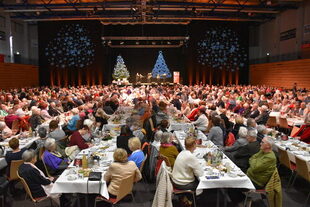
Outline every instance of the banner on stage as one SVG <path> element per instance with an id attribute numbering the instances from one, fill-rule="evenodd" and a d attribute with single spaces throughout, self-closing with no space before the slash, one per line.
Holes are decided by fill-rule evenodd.
<path id="1" fill-rule="evenodd" d="M 180 72 L 178 71 L 174 71 L 173 74 L 173 83 L 179 84 L 180 80 Z"/>

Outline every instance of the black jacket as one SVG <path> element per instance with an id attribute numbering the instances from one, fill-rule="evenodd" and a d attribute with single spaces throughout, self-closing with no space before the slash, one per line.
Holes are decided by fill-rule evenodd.
<path id="1" fill-rule="evenodd" d="M 249 167 L 249 158 L 253 155 L 257 153 L 260 149 L 260 143 L 257 141 L 249 143 L 248 144 L 238 149 L 233 156 L 235 164 L 244 172 L 246 172 Z"/>
<path id="2" fill-rule="evenodd" d="M 257 118 L 255 117 L 259 116 L 259 112 L 257 108 L 255 111 L 251 111 L 249 114 L 249 117 L 246 118 Z"/>
<path id="3" fill-rule="evenodd" d="M 125 135 L 121 135 L 117 137 L 117 143 L 116 141 L 117 147 L 118 148 L 122 148 L 126 150 L 128 155 L 129 155 L 133 152 L 129 149 L 128 143 L 128 140 L 133 137 L 134 137 L 134 135 L 124 136 Z"/>
<path id="4" fill-rule="evenodd" d="M 28 185 L 33 197 L 36 198 L 44 197 L 48 195 L 45 194 L 45 192 L 41 185 L 48 185 L 52 182 L 50 180 L 43 177 L 41 175 L 39 171 L 28 164 L 22 164 L 19 168 L 19 170 L 18 171 L 20 176 L 25 180 Z"/>

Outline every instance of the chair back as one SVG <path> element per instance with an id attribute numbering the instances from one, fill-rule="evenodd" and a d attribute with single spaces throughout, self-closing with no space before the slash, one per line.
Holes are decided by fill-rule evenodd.
<path id="1" fill-rule="evenodd" d="M 287 128 L 285 129 L 290 128 L 288 125 L 287 119 L 282 117 L 279 117 L 279 127 L 282 128 Z"/>
<path id="2" fill-rule="evenodd" d="M 145 163 L 148 157 L 148 155 L 146 154 L 144 159 L 142 163 L 141 164 L 140 168 L 139 169 L 141 173 L 142 173 Z"/>
<path id="3" fill-rule="evenodd" d="M 266 124 L 268 127 L 277 127 L 277 122 L 276 117 L 271 116 L 270 115 Z"/>
<path id="4" fill-rule="evenodd" d="M 294 136 L 294 134 L 295 134 L 301 129 L 299 127 L 293 126 L 293 128 L 291 132 L 290 136 Z"/>
<path id="5" fill-rule="evenodd" d="M 45 147 L 41 147 L 39 150 L 39 156 L 38 154 L 39 158 L 38 160 L 40 160 L 43 156 L 44 150 L 45 152 Z"/>
<path id="6" fill-rule="evenodd" d="M 279 158 L 279 160 L 280 164 L 281 164 L 292 170 L 293 170 L 291 164 L 287 151 L 280 148 L 278 148 Z"/>
<path id="7" fill-rule="evenodd" d="M 18 170 L 16 173 L 18 177 L 21 181 L 24 188 L 27 194 L 33 202 L 37 202 L 36 201 L 33 197 L 29 187 L 25 180 L 23 179 L 25 178 L 23 178 L 19 175 Z"/>
<path id="8" fill-rule="evenodd" d="M 295 156 L 296 162 L 296 170 L 297 174 L 304 178 L 305 179 L 310 182 L 310 173 L 309 169 L 310 170 L 308 166 L 307 161 L 304 160 L 299 158 L 298 156 Z"/>
<path id="9" fill-rule="evenodd" d="M 44 167 L 45 173 L 48 177 L 52 177 L 50 173 L 49 172 L 48 167 L 47 167 L 43 158 L 44 156 L 44 152 L 41 156 L 41 159 Z"/>
<path id="10" fill-rule="evenodd" d="M 126 196 L 132 192 L 134 180 L 134 174 L 126 178 L 122 179 L 121 184 L 120 182 L 119 190 L 117 194 L 117 197 L 115 203 L 116 203 Z"/>
<path id="11" fill-rule="evenodd" d="M 12 160 L 10 166 L 10 175 L 9 179 L 10 181 L 14 180 L 18 180 L 19 178 L 17 174 L 18 169 L 21 164 L 23 164 L 24 161 L 22 160 Z"/>

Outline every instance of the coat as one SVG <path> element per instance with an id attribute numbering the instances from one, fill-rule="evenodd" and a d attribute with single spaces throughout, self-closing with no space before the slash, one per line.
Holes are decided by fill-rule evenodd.
<path id="1" fill-rule="evenodd" d="M 172 197 L 173 187 L 170 178 L 170 168 L 166 166 L 165 162 L 162 162 L 162 164 L 158 174 L 157 173 L 156 186 L 156 190 L 152 205 L 152 207 L 173 207 L 172 202 Z"/>
<path id="2" fill-rule="evenodd" d="M 278 171 L 276 168 L 273 174 L 267 184 L 265 188 L 266 192 L 267 192 L 267 196 L 269 204 L 270 207 L 282 207 L 282 195 L 281 180 L 279 176 Z"/>

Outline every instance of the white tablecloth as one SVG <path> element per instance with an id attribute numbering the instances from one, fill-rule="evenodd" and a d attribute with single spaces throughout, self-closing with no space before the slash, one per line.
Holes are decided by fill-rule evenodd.
<path id="1" fill-rule="evenodd" d="M 204 176 L 200 177 L 199 180 L 200 180 L 197 189 L 201 189 L 222 188 L 238 188 L 255 189 L 255 188 L 251 181 L 233 162 L 224 154 L 224 157 L 222 161 L 223 165 L 226 165 L 226 163 L 230 163 L 229 164 L 235 172 L 239 172 L 237 177 L 232 177 L 225 173 L 220 176 L 219 179 L 207 179 L 207 169 L 211 168 L 206 166 L 206 162 L 203 158 L 203 154 L 204 155 L 211 150 L 217 148 L 211 141 L 207 141 L 206 142 L 207 138 L 201 131 L 199 131 L 198 138 L 200 138 L 205 141 L 201 144 L 209 147 L 205 148 L 201 148 L 197 147 L 198 148 L 194 151 L 194 155 L 198 158 L 200 163 L 203 167 L 205 170 Z M 174 132 L 178 141 L 182 146 L 184 149 L 184 140 L 186 135 L 185 132 L 180 131 L 176 131 Z"/>
<path id="2" fill-rule="evenodd" d="M 94 152 L 100 152 L 106 155 L 104 160 L 102 159 L 99 163 L 100 167 L 92 170 L 95 171 L 102 172 L 101 188 L 99 193 L 100 181 L 90 181 L 87 183 L 88 178 L 86 177 L 70 181 L 67 178 L 70 170 L 73 166 L 73 162 L 70 164 L 68 169 L 64 171 L 54 184 L 53 188 L 51 193 L 83 193 L 81 194 L 94 193 L 99 194 L 108 199 L 109 199 L 109 195 L 106 182 L 103 179 L 105 173 L 108 168 L 108 165 L 103 165 L 103 162 L 108 162 L 106 161 L 113 162 L 113 153 L 116 148 L 115 137 L 114 140 L 106 141 L 102 141 L 100 144 L 88 149 L 82 150 L 77 157 L 81 157 L 84 154 L 89 154 L 89 151 Z M 100 147 L 107 145 L 107 144 L 111 146 L 107 149 L 101 151 Z"/>
<path id="3" fill-rule="evenodd" d="M 307 143 L 292 139 L 290 139 L 286 141 L 275 141 L 275 145 L 277 148 L 281 148 L 282 150 L 286 150 L 288 153 L 289 158 L 291 162 L 296 163 L 295 157 L 297 156 L 297 157 L 306 161 L 307 161 L 309 172 L 310 170 L 310 152 L 306 150 L 303 150 L 291 144 L 296 143 L 301 147 L 305 147 L 309 149 L 310 147 Z"/>
<path id="4" fill-rule="evenodd" d="M 37 137 L 32 137 L 30 138 L 21 139 L 19 140 L 20 148 L 20 149 L 25 148 L 26 148 L 30 147 L 33 142 L 41 138 Z M 11 150 L 8 143 L 11 138 L 7 138 L 9 139 L 5 139 L 2 143 L 1 141 L 0 145 L 5 146 L 5 148 L 6 152 Z M 1 158 L 0 159 L 0 169 L 2 169 L 7 166 L 7 163 L 4 157 L 3 157 Z"/>

